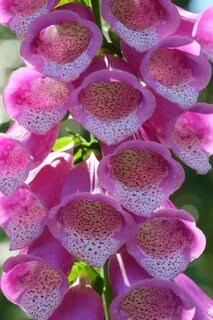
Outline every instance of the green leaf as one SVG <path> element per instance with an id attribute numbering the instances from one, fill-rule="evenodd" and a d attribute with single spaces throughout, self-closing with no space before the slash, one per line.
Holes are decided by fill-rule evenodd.
<path id="1" fill-rule="evenodd" d="M 66 147 L 70 146 L 70 150 L 73 146 L 74 148 L 75 142 L 75 137 L 71 136 L 65 136 L 67 137 L 58 138 L 55 143 L 53 147 L 53 151 L 58 151 L 62 150 Z"/>
<path id="2" fill-rule="evenodd" d="M 10 121 L 5 123 L 4 123 L 0 125 L 0 131 L 1 133 L 5 133 L 8 129 L 11 123 Z"/>

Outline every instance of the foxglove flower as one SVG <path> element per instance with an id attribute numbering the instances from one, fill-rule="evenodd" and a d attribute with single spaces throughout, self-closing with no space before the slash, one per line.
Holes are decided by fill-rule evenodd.
<path id="1" fill-rule="evenodd" d="M 91 132 L 102 141 L 109 145 L 118 143 L 137 131 L 143 123 L 150 117 L 154 110 L 155 104 L 154 98 L 150 91 L 143 88 L 135 76 L 129 72 L 130 67 L 120 59 L 106 58 L 96 59 L 92 62 L 94 66 L 92 72 L 87 72 L 80 86 L 72 92 L 70 102 L 70 111 L 74 119 L 81 123 L 85 128 Z M 100 66 L 95 69 L 96 62 Z"/>
<path id="2" fill-rule="evenodd" d="M 17 121 L 22 126 L 31 132 L 37 134 L 45 134 L 53 128 L 63 117 L 68 110 L 69 93 L 72 88 L 72 85 L 67 86 L 66 84 L 44 76 L 38 72 L 30 68 L 21 68 L 12 73 L 8 84 L 4 92 L 4 104 L 11 118 Z"/>
<path id="3" fill-rule="evenodd" d="M 115 200 L 100 194 L 93 195 L 89 193 L 83 193 L 74 194 L 66 198 L 56 207 L 49 212 L 49 221 L 48 225 L 51 232 L 74 257 L 82 260 L 92 266 L 99 267 L 103 266 L 107 259 L 112 255 L 125 243 L 134 224 L 130 216 L 122 210 L 120 206 Z"/>
<path id="4" fill-rule="evenodd" d="M 102 36 L 97 26 L 92 22 L 87 20 L 83 20 L 80 16 L 68 10 L 55 10 L 55 11 L 43 17 L 38 18 L 32 25 L 28 33 L 28 35 L 22 43 L 21 52 L 22 56 L 26 61 L 34 66 L 38 71 L 47 76 L 54 78 L 59 81 L 68 82 L 72 81 L 78 78 L 81 73 L 88 67 L 96 53 L 100 49 L 102 42 Z"/>
<path id="5" fill-rule="evenodd" d="M 191 215 L 182 210 L 172 209 L 162 209 L 154 213 L 144 223 L 137 225 L 128 242 L 127 247 L 129 252 L 148 273 L 155 278 L 165 280 L 170 280 L 174 278 L 179 274 L 185 271 L 189 263 L 201 255 L 205 248 L 205 237 L 201 230 L 197 228 L 194 220 Z"/>
<path id="6" fill-rule="evenodd" d="M 40 237 L 36 239 L 30 244 L 21 250 L 21 253 L 26 255 L 27 254 L 29 255 L 38 257 L 42 259 L 49 265 L 61 271 L 66 275 L 68 276 L 71 270 L 74 263 L 74 259 L 71 254 L 67 251 L 65 249 L 57 239 L 53 237 L 48 228 L 46 226 L 43 232 Z"/>
<path id="7" fill-rule="evenodd" d="M 40 166 L 31 171 L 26 182 L 31 189 L 40 197 L 49 209 L 54 206 L 58 203 L 64 182 L 66 180 L 69 173 L 72 167 L 72 157 L 69 153 L 65 152 L 53 152 L 45 159 Z"/>
<path id="8" fill-rule="evenodd" d="M 162 143 L 167 145 L 186 165 L 197 171 L 198 174 L 206 174 L 211 168 L 209 161 L 210 156 L 213 154 L 213 142 L 212 138 L 213 132 L 213 106 L 205 103 L 198 103 L 193 105 L 190 110 L 184 113 L 178 110 L 177 106 L 168 102 L 158 97 L 157 100 L 157 107 L 152 117 L 150 118 L 145 127 L 146 132 L 152 140 L 156 138 Z"/>
<path id="9" fill-rule="evenodd" d="M 101 186 L 106 189 L 109 193 L 119 201 L 124 208 L 137 215 L 142 216 L 149 216 L 151 212 L 161 206 L 166 199 L 175 191 L 180 187 L 184 180 L 184 172 L 181 166 L 174 160 L 172 158 L 167 148 L 159 144 L 151 142 L 144 142 L 139 140 L 137 141 L 131 141 L 122 143 L 113 154 L 110 155 L 101 160 L 98 170 L 98 173 Z"/>
<path id="10" fill-rule="evenodd" d="M 83 320 L 87 319 L 96 320 L 105 320 L 103 306 L 100 297 L 90 286 L 85 284 L 83 279 L 81 279 L 80 284 L 76 284 L 70 288 L 64 299 L 59 307 L 48 320 L 70 320 L 68 319 L 77 320 Z"/>
<path id="11" fill-rule="evenodd" d="M 52 149 L 53 146 L 58 135 L 59 129 L 59 123 L 55 126 L 49 131 L 44 135 L 39 135 L 32 133 L 23 127 L 19 125 L 15 122 L 9 129 L 7 133 L 12 139 L 16 140 L 26 147 L 30 152 L 31 155 L 33 159 L 33 166 L 31 167 L 37 167 L 48 155 Z"/>
<path id="12" fill-rule="evenodd" d="M 149 0 L 104 0 L 102 3 L 102 13 L 103 17 L 110 25 L 117 35 L 129 45 L 135 48 L 137 51 L 142 52 L 149 50 L 157 45 L 161 39 L 163 39 L 174 33 L 178 26 L 180 20 L 177 8 L 172 4 L 170 0 L 159 0 L 155 1 Z"/>
<path id="13" fill-rule="evenodd" d="M 192 320 L 195 311 L 191 301 L 184 292 L 181 287 L 174 283 L 161 280 L 147 279 L 138 282 L 130 287 L 129 291 L 124 294 L 117 296 L 113 301 L 110 307 L 111 320 L 125 320 L 129 319 L 146 320 L 155 319 L 188 320 Z"/>
<path id="14" fill-rule="evenodd" d="M 213 61 L 213 32 L 212 28 L 213 10 L 213 6 L 210 6 L 200 14 L 194 26 L 193 32 L 192 34 L 195 40 L 198 41 L 201 46 L 203 52 L 212 63 Z"/>
<path id="15" fill-rule="evenodd" d="M 34 193 L 25 187 L 21 187 L 10 197 L 5 196 L 1 195 L 0 200 L 0 226 L 4 229 L 10 240 L 10 250 L 15 250 L 20 249 L 31 243 L 32 241 L 40 236 L 44 228 L 46 221 L 46 217 L 48 209 L 41 199 Z"/>
<path id="16" fill-rule="evenodd" d="M 22 144 L 9 136 L 5 134 L 0 134 L 0 169 L 1 173 L 0 178 L 0 191 L 6 195 L 11 195 L 19 187 L 23 184 L 27 177 L 32 165 L 32 157 L 29 150 Z"/>
<path id="17" fill-rule="evenodd" d="M 213 318 L 213 300 L 204 293 L 190 278 L 183 274 L 182 274 L 177 277 L 176 277 L 174 281 L 183 288 L 188 295 L 193 301 L 194 304 L 196 308 L 195 314 L 193 320 L 212 320 Z"/>
<path id="18" fill-rule="evenodd" d="M 183 36 L 192 37 L 192 36 L 194 25 L 199 16 L 199 14 L 188 11 L 180 7 L 177 7 L 178 11 L 180 15 L 180 23 L 178 28 L 175 33 L 175 34 Z"/>
<path id="19" fill-rule="evenodd" d="M 59 0 L 36 0 L 38 1 L 30 0 L 24 0 L 26 1 L 18 0 L 0 0 L 0 23 L 1 23 L 8 27 L 20 37 L 26 36 L 30 27 L 31 23 L 37 18 L 51 11 Z"/>
<path id="20" fill-rule="evenodd" d="M 183 109 L 187 109 L 196 102 L 200 91 L 207 86 L 211 76 L 211 70 L 210 65 L 204 55 L 200 51 L 199 45 L 194 42 L 189 38 L 171 37 L 161 43 L 155 48 L 148 52 L 143 59 L 141 65 L 141 74 L 147 84 L 157 93 L 171 101 L 180 105 Z"/>
<path id="21" fill-rule="evenodd" d="M 31 317 L 36 320 L 47 320 L 58 306 L 59 306 L 68 289 L 68 283 L 63 273 L 47 264 L 41 259 L 28 255 L 20 255 L 16 257 L 8 259 L 3 266 L 3 273 L 1 279 L 1 289 L 2 291 L 9 301 L 19 306 Z"/>

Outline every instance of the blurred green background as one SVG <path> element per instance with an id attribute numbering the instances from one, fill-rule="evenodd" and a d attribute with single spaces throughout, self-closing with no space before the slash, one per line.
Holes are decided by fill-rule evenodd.
<path id="1" fill-rule="evenodd" d="M 204 254 L 197 260 L 192 263 L 186 272 L 196 283 L 200 285 L 205 292 L 211 296 L 213 296 L 213 278 L 212 274 L 213 266 L 213 227 L 213 170 L 209 172 L 206 176 L 200 176 L 188 168 L 184 167 L 186 172 L 186 179 L 182 188 L 174 195 L 172 199 L 178 207 L 188 210 L 195 218 L 199 227 L 203 230 L 207 238 L 207 246 Z M 21 66 L 22 62 L 19 56 L 20 41 L 7 29 L 0 25 L 0 131 L 5 130 L 5 124 L 8 120 L 7 114 L 5 112 L 3 107 L 1 94 L 7 82 L 8 77 L 13 70 Z M 0 292 L 0 320 L 24 320 L 28 318 L 15 306 L 9 303 Z M 183 7 L 188 8 L 195 12 L 199 12 L 209 4 L 213 4 L 213 0 L 193 0 L 189 1 L 185 0 L 174 0 L 173 2 Z M 5 259 L 15 253 L 9 252 L 7 238 L 0 228 L 0 270 Z M 206 101 L 213 104 L 213 82 L 212 80 L 207 89 L 203 91 L 200 97 L 200 101 Z M 213 166 L 213 158 L 211 162 Z"/>

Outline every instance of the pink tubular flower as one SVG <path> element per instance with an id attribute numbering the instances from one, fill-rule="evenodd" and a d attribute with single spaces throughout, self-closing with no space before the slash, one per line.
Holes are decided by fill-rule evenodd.
<path id="1" fill-rule="evenodd" d="M 31 243 L 32 241 L 40 236 L 43 230 L 46 221 L 47 207 L 37 195 L 26 188 L 22 187 L 17 190 L 11 197 L 4 196 L 2 195 L 0 199 L 0 226 L 4 229 L 10 240 L 10 250 L 20 249 Z"/>
<path id="2" fill-rule="evenodd" d="M 200 53 L 200 46 L 189 38 L 171 37 L 161 43 L 155 48 L 147 53 L 143 59 L 141 65 L 141 74 L 147 84 L 157 93 L 171 101 L 179 104 L 182 109 L 187 109 L 196 102 L 200 91 L 208 84 L 211 76 L 211 67 L 208 61 L 202 53 Z"/>
<path id="3" fill-rule="evenodd" d="M 70 102 L 70 111 L 74 119 L 81 123 L 84 127 L 95 135 L 99 139 L 109 145 L 118 143 L 137 131 L 143 123 L 150 117 L 154 110 L 155 104 L 154 98 L 150 91 L 143 88 L 135 76 L 129 72 L 130 67 L 121 59 L 117 59 L 112 57 L 94 59 L 92 66 L 93 70 L 90 72 L 88 71 L 81 84 L 77 89 L 72 92 Z M 96 63 L 101 66 L 95 67 Z"/>
<path id="4" fill-rule="evenodd" d="M 19 36 L 22 37 L 26 36 L 29 30 L 31 23 L 37 18 L 51 11 L 59 0 L 24 0 L 26 1 L 18 0 L 0 0 L 0 22 L 8 27 Z"/>
<path id="5" fill-rule="evenodd" d="M 210 6 L 200 14 L 194 26 L 193 33 L 193 37 L 194 37 L 196 41 L 198 41 L 201 46 L 203 52 L 212 63 L 213 61 L 213 31 L 212 27 L 213 13 L 213 6 Z"/>
<path id="6" fill-rule="evenodd" d="M 69 92 L 72 88 L 72 84 L 68 86 L 64 83 L 58 82 L 58 81 L 44 76 L 38 72 L 30 68 L 21 68 L 12 73 L 8 84 L 4 92 L 4 103 L 9 115 L 21 125 L 31 132 L 42 135 L 45 134 L 55 126 L 64 116 L 68 109 Z"/>
<path id="7" fill-rule="evenodd" d="M 49 155 L 41 165 L 30 172 L 29 176 L 26 182 L 30 188 L 34 192 L 44 201 L 48 208 L 54 207 L 58 203 L 60 196 L 62 187 L 66 178 L 70 171 L 72 167 L 72 158 L 70 154 L 65 152 L 54 152 Z"/>
<path id="8" fill-rule="evenodd" d="M 191 301 L 184 292 L 181 287 L 174 283 L 161 280 L 147 279 L 148 280 L 143 280 L 136 283 L 130 287 L 129 291 L 124 294 L 117 296 L 113 301 L 110 307 L 111 320 L 126 320 L 130 319 L 145 320 L 159 319 L 182 320 L 192 320 L 195 311 Z"/>
<path id="9" fill-rule="evenodd" d="M 134 225 L 134 223 L 130 216 L 122 210 L 119 204 L 114 200 L 106 196 L 99 194 L 92 195 L 91 193 L 83 193 L 74 194 L 66 198 L 56 207 L 51 210 L 49 214 L 49 221 L 48 225 L 51 232 L 74 257 L 82 260 L 92 266 L 99 267 L 103 266 L 107 259 L 119 249 L 126 241 L 129 235 L 130 230 Z"/>
<path id="10" fill-rule="evenodd" d="M 103 17 L 110 25 L 117 35 L 129 45 L 135 48 L 137 51 L 142 52 L 149 50 L 158 44 L 160 40 L 165 38 L 173 33 L 177 29 L 180 20 L 177 8 L 172 4 L 170 0 L 138 0 L 140 1 L 132 0 L 104 0 L 102 3 L 102 13 Z"/>
<path id="11" fill-rule="evenodd" d="M 32 164 L 32 158 L 29 150 L 22 144 L 9 136 L 5 134 L 0 134 L 0 169 L 1 173 L 0 178 L 0 191 L 4 194 L 8 196 L 15 192 L 17 188 L 23 184 L 27 177 L 31 168 Z"/>
<path id="12" fill-rule="evenodd" d="M 196 308 L 195 309 L 195 314 L 193 320 L 212 320 L 213 318 L 213 300 L 206 295 L 190 278 L 183 274 L 180 275 L 174 279 L 174 282 L 181 286 L 192 300 Z"/>
<path id="13" fill-rule="evenodd" d="M 63 273 L 47 264 L 41 259 L 28 255 L 18 255 L 17 257 L 8 259 L 3 266 L 3 273 L 1 279 L 1 289 L 6 298 L 13 303 L 18 305 L 31 317 L 36 320 L 47 320 L 58 306 L 59 306 L 68 289 L 68 283 Z"/>
<path id="14" fill-rule="evenodd" d="M 167 280 L 171 280 L 186 269 L 189 263 L 200 256 L 204 250 L 206 242 L 204 234 L 197 228 L 194 220 L 191 215 L 182 210 L 172 209 L 164 209 L 157 211 L 148 219 L 144 223 L 137 225 L 128 242 L 127 247 L 128 251 L 147 272 L 152 276 L 158 279 Z"/>
<path id="15" fill-rule="evenodd" d="M 199 14 L 188 11 L 180 7 L 177 7 L 178 10 L 180 15 L 180 23 L 178 28 L 175 33 L 175 34 L 183 36 L 191 37 L 193 31 L 194 25 L 199 16 Z"/>
<path id="16" fill-rule="evenodd" d="M 48 228 L 46 226 L 43 232 L 40 237 L 36 239 L 29 245 L 23 249 L 21 251 L 22 254 L 26 254 L 38 257 L 42 259 L 49 265 L 61 271 L 66 275 L 68 276 L 71 270 L 74 263 L 74 259 L 71 254 L 67 251 L 65 249 L 58 240 L 53 237 Z"/>
<path id="17" fill-rule="evenodd" d="M 102 42 L 102 36 L 97 26 L 92 22 L 87 20 L 83 20 L 80 16 L 68 10 L 56 10 L 48 15 L 38 18 L 32 25 L 27 36 L 22 44 L 21 53 L 24 59 L 35 67 L 40 72 L 45 75 L 64 82 L 69 82 L 77 79 L 84 70 L 88 67 L 96 53 L 100 49 Z"/>
<path id="18" fill-rule="evenodd" d="M 32 156 L 33 160 L 33 164 L 31 168 L 36 167 L 47 157 L 51 150 L 53 146 L 58 135 L 59 129 L 59 123 L 44 135 L 39 135 L 32 133 L 23 127 L 19 125 L 15 122 L 9 129 L 7 132 L 8 136 L 9 136 L 13 139 L 19 142 L 27 148 Z"/>
<path id="19" fill-rule="evenodd" d="M 99 295 L 88 285 L 84 284 L 84 280 L 80 278 L 80 283 L 78 286 L 77 284 L 70 288 L 64 299 L 59 307 L 53 314 L 49 319 L 50 320 L 81 320 L 89 319 L 94 320 L 104 320 L 104 312 L 102 302 Z"/>
<path id="20" fill-rule="evenodd" d="M 124 208 L 137 215 L 142 216 L 149 216 L 151 212 L 160 207 L 167 198 L 180 187 L 184 180 L 184 172 L 181 166 L 174 160 L 172 158 L 167 148 L 159 144 L 152 142 L 145 142 L 137 140 L 122 143 L 113 154 L 110 155 L 101 160 L 98 170 L 100 185 L 104 188 L 114 197 L 119 201 Z"/>

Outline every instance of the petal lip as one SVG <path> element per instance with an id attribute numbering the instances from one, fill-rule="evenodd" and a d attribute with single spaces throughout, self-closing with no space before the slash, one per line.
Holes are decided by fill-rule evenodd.
<path id="1" fill-rule="evenodd" d="M 134 88 L 140 91 L 142 98 L 142 102 L 137 108 L 136 117 L 138 120 L 138 128 L 153 114 L 155 107 L 155 100 L 153 94 L 149 90 L 142 87 L 134 75 L 133 75 L 128 72 L 114 69 L 112 70 L 102 70 L 93 72 L 85 78 L 83 82 L 80 87 L 73 91 L 70 96 L 70 112 L 74 118 L 79 122 L 87 129 L 91 131 L 90 126 L 88 122 L 88 113 L 84 109 L 79 100 L 79 96 L 82 90 L 86 88 L 92 83 L 103 81 L 110 82 L 111 79 L 117 81 L 126 83 L 130 85 Z M 109 145 L 118 143 L 125 139 L 134 132 L 124 132 L 122 136 L 118 137 L 115 136 L 113 140 L 110 139 L 102 134 L 97 133 L 96 131 L 95 135 L 102 141 Z M 135 128 L 136 132 L 138 130 Z"/>
<path id="2" fill-rule="evenodd" d="M 74 21 L 82 24 L 89 28 L 92 33 L 92 39 L 89 46 L 85 52 L 88 57 L 88 62 L 82 70 L 76 75 L 71 75 L 65 80 L 61 74 L 54 75 L 54 79 L 64 82 L 69 82 L 77 79 L 80 75 L 88 66 L 98 50 L 100 49 L 103 39 L 100 31 L 96 25 L 92 22 L 87 20 L 83 20 L 80 16 L 70 11 L 66 10 L 56 10 L 49 14 L 39 18 L 32 24 L 27 37 L 23 40 L 21 47 L 21 55 L 27 64 L 33 65 L 39 72 L 44 73 L 44 61 L 42 57 L 38 55 L 34 54 L 34 52 L 32 48 L 32 44 L 34 39 L 38 35 L 41 30 L 51 25 Z M 52 74 L 47 74 L 49 72 L 45 72 L 47 76 L 52 76 Z M 62 66 L 61 64 L 57 66 Z"/>

